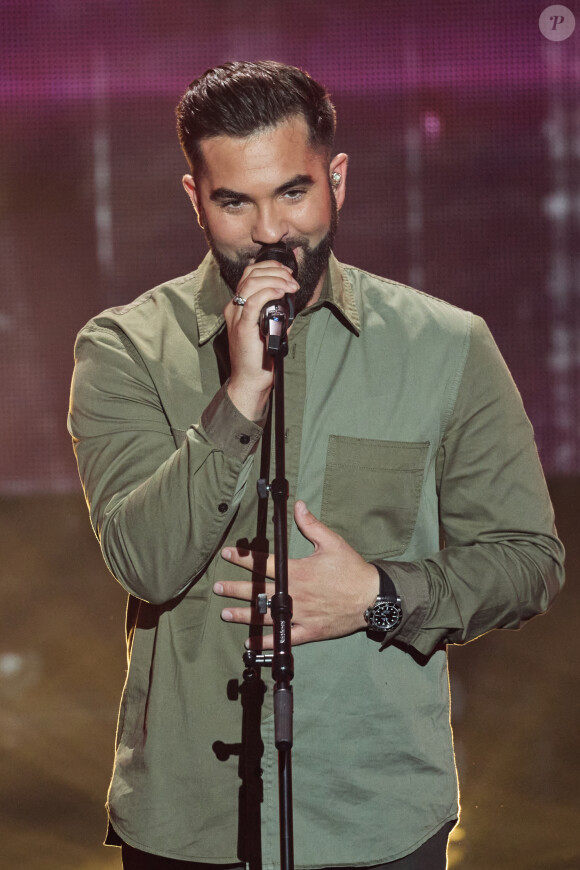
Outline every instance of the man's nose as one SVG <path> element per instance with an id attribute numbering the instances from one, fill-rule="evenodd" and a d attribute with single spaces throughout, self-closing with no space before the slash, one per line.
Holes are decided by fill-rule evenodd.
<path id="1" fill-rule="evenodd" d="M 278 208 L 273 203 L 268 205 L 260 206 L 256 211 L 254 223 L 252 229 L 252 239 L 255 244 L 271 244 L 281 240 L 288 234 L 289 228 L 288 223 Z"/>

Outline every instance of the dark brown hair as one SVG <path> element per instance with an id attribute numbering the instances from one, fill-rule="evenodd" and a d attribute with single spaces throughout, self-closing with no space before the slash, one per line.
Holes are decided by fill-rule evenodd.
<path id="1" fill-rule="evenodd" d="M 209 70 L 191 83 L 176 109 L 178 137 L 192 173 L 202 170 L 200 142 L 205 139 L 221 135 L 243 137 L 272 126 L 292 116 L 301 115 L 305 118 L 310 133 L 309 142 L 313 147 L 327 150 L 329 158 L 335 130 L 335 111 L 325 88 L 300 69 L 273 61 L 230 62 Z"/>

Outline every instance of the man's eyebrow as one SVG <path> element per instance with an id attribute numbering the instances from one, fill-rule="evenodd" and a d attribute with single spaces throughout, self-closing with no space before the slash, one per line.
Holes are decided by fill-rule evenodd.
<path id="1" fill-rule="evenodd" d="M 249 198 L 244 194 L 224 187 L 220 187 L 212 191 L 209 196 L 210 200 L 215 202 L 228 199 L 239 200 L 246 200 Z"/>
<path id="2" fill-rule="evenodd" d="M 299 186 L 312 186 L 315 182 L 311 175 L 307 174 L 296 174 L 294 177 L 277 188 L 275 192 L 277 195 L 283 193 L 292 188 Z"/>
<path id="3" fill-rule="evenodd" d="M 220 187 L 212 191 L 209 197 L 211 201 L 216 202 L 226 200 L 247 201 L 251 198 L 247 194 L 224 187 Z M 308 174 L 298 174 L 274 190 L 275 195 L 280 195 L 297 186 L 311 186 L 315 183 L 313 177 Z"/>

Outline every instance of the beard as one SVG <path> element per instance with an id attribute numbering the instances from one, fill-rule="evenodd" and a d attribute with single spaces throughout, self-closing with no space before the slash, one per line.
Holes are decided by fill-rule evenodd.
<path id="1" fill-rule="evenodd" d="M 307 237 L 300 236 L 284 239 L 284 243 L 290 248 L 302 250 L 302 256 L 297 260 L 299 289 L 294 295 L 294 309 L 296 314 L 305 308 L 311 301 L 320 279 L 327 267 L 338 224 L 338 211 L 334 195 L 330 190 L 331 210 L 331 220 L 328 232 L 316 246 L 312 248 Z M 257 255 L 260 249 L 240 249 L 235 259 L 226 256 L 217 246 L 209 228 L 206 216 L 200 207 L 200 215 L 206 240 L 219 267 L 221 275 L 233 293 L 235 293 L 245 269 Z"/>

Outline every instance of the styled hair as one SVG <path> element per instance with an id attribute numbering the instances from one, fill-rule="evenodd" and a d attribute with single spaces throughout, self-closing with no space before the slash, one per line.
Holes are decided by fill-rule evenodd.
<path id="1" fill-rule="evenodd" d="M 203 170 L 200 143 L 205 139 L 223 135 L 241 138 L 273 126 L 295 115 L 303 115 L 309 128 L 309 143 L 315 148 L 326 150 L 330 158 L 335 132 L 335 110 L 325 88 L 300 69 L 273 61 L 253 62 L 229 62 L 209 70 L 191 83 L 176 109 L 178 134 L 180 143 L 192 173 Z"/>

